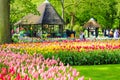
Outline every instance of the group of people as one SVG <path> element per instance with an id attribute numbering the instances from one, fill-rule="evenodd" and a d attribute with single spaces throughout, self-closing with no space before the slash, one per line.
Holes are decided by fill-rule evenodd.
<path id="1" fill-rule="evenodd" d="M 104 36 L 110 38 L 118 39 L 120 36 L 120 30 L 116 29 L 115 30 L 111 29 L 112 30 L 104 30 L 107 32 L 104 32 Z M 85 40 L 86 38 L 85 37 L 85 33 L 82 31 L 80 31 L 80 35 L 79 36 L 80 40 Z"/>
<path id="2" fill-rule="evenodd" d="M 105 32 L 104 35 L 109 37 L 110 38 L 115 38 L 116 39 L 120 37 L 120 31 L 117 29 L 113 30 L 113 29 L 109 30 L 106 30 L 106 34 Z"/>

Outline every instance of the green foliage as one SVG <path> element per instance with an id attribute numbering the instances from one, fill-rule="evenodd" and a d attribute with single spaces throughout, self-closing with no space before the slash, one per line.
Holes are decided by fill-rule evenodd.
<path id="1" fill-rule="evenodd" d="M 10 11 L 10 20 L 11 24 L 15 23 L 16 22 L 22 18 L 23 17 L 30 13 L 37 14 L 38 14 L 37 7 L 34 3 L 33 4 L 31 0 L 12 0 L 10 6 L 11 6 Z"/>
<path id="2" fill-rule="evenodd" d="M 80 31 L 84 31 L 83 30 L 82 26 L 76 25 L 72 27 L 74 28 L 73 29 L 76 33 L 76 37 L 79 37 L 80 33 Z"/>
<path id="3" fill-rule="evenodd" d="M 119 28 L 119 19 L 114 19 L 113 28 L 114 29 Z"/>
<path id="4" fill-rule="evenodd" d="M 65 51 L 61 51 L 55 54 L 51 53 L 45 54 L 43 54 L 45 57 L 46 58 L 50 57 L 51 59 L 53 55 L 55 59 L 58 59 L 59 57 L 60 61 L 61 61 L 65 64 L 76 65 L 93 65 L 108 64 L 119 64 L 120 62 L 120 52 L 119 54 L 120 50 L 116 50 L 114 51 L 98 51 L 84 52 L 85 51 L 81 52 L 73 52 Z"/>
<path id="5" fill-rule="evenodd" d="M 2 67 L 3 68 L 4 66 L 4 68 L 8 68 L 8 66 L 3 64 L 4 63 L 0 63 L 0 72 Z"/>
<path id="6" fill-rule="evenodd" d="M 17 34 L 13 34 L 12 38 L 13 42 L 16 42 L 14 43 L 19 42 L 19 36 L 21 35 Z"/>
<path id="7" fill-rule="evenodd" d="M 74 31 L 79 32 L 81 32 L 79 31 L 83 28 L 78 25 L 75 25 L 73 28 Z"/>
<path id="8" fill-rule="evenodd" d="M 65 21 L 67 24 L 71 24 L 75 25 L 76 23 L 80 23 L 82 27 L 91 17 L 95 18 L 99 24 L 100 24 L 102 28 L 115 28 L 119 26 L 119 24 L 118 19 L 117 21 L 120 11 L 120 7 L 119 9 L 120 4 L 118 0 L 110 0 L 112 1 L 108 0 L 64 0 L 64 17 Z M 14 23 L 21 19 L 21 18 L 29 13 L 37 14 L 37 9 L 36 11 L 37 6 L 43 3 L 45 1 L 43 0 L 11 0 L 10 18 L 10 22 L 13 23 Z M 62 9 L 61 0 L 49 0 L 49 1 L 55 8 L 60 15 L 62 15 Z M 74 19 L 72 22 L 73 17 Z"/>
<path id="9" fill-rule="evenodd" d="M 71 29 L 70 24 L 67 24 L 65 28 L 66 29 L 70 30 Z"/>

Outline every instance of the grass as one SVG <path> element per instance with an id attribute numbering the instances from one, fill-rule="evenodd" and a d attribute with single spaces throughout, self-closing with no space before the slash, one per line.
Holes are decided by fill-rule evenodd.
<path id="1" fill-rule="evenodd" d="M 92 78 L 92 80 L 120 80 L 120 64 L 112 64 L 108 65 L 99 65 L 85 66 L 72 66 L 78 70 L 76 71 L 79 71 L 81 76 L 85 76 L 85 80 L 89 80 L 87 79 Z"/>

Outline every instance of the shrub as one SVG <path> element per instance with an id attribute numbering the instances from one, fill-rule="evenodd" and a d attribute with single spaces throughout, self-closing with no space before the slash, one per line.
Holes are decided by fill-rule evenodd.
<path id="1" fill-rule="evenodd" d="M 66 64 L 75 65 L 92 65 L 107 64 L 119 64 L 120 62 L 120 50 L 116 50 L 112 51 L 104 50 L 106 51 L 95 51 L 87 52 L 81 51 L 83 52 L 77 52 L 63 51 L 59 51 L 59 52 L 55 54 L 53 53 L 43 54 L 45 58 L 51 58 L 53 55 L 55 59 L 59 58 L 61 62 L 62 61 L 66 66 Z"/>

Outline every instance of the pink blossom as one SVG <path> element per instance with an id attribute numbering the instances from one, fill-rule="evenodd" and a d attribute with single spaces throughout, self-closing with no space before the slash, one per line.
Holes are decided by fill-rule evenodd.
<path id="1" fill-rule="evenodd" d="M 72 72 L 72 75 L 76 77 L 79 75 L 79 71 L 78 73 L 75 68 Z"/>
<path id="2" fill-rule="evenodd" d="M 11 67 L 9 70 L 9 72 L 13 75 L 15 73 L 14 68 L 15 67 Z"/>
<path id="3" fill-rule="evenodd" d="M 36 71 L 33 75 L 34 78 L 37 79 L 38 79 L 39 75 L 38 71 L 37 73 Z"/>
<path id="4" fill-rule="evenodd" d="M 77 80 L 84 80 L 84 76 L 82 76 L 82 77 Z"/>

